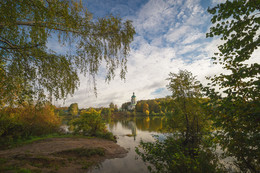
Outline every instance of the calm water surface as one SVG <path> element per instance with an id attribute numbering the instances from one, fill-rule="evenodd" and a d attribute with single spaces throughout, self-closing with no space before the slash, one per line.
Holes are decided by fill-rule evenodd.
<path id="1" fill-rule="evenodd" d="M 165 119 L 161 117 L 155 117 L 151 118 L 131 118 L 123 120 L 119 120 L 115 121 L 110 120 L 108 124 L 107 123 L 108 130 L 118 137 L 117 144 L 123 147 L 128 150 L 127 156 L 123 158 L 108 159 L 101 163 L 100 167 L 88 172 L 94 173 L 98 173 L 102 172 L 109 173 L 148 173 L 147 165 L 141 160 L 135 152 L 135 147 L 137 147 L 141 140 L 148 142 L 149 141 L 155 141 L 153 135 L 158 135 L 160 139 L 164 137 L 164 135 L 158 131 L 164 126 Z M 133 135 L 130 137 L 125 135 Z"/>

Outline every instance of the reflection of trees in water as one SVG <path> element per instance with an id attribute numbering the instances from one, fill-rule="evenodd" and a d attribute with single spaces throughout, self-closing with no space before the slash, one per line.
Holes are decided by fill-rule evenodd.
<path id="1" fill-rule="evenodd" d="M 129 123 L 129 128 L 131 128 L 132 136 L 134 137 L 134 141 L 136 139 L 137 131 L 136 123 L 133 121 L 129 121 L 128 125 Z"/>
<path id="2" fill-rule="evenodd" d="M 113 129 L 116 128 L 118 122 L 120 122 L 122 126 L 124 129 L 128 129 L 132 131 L 132 135 L 135 136 L 137 135 L 137 130 L 146 131 L 152 131 L 157 132 L 162 130 L 166 128 L 165 126 L 166 122 L 167 121 L 165 117 L 135 117 L 135 118 L 116 120 L 114 119 L 108 120 L 108 127 L 109 129 Z"/>
<path id="3" fill-rule="evenodd" d="M 164 127 L 165 129 L 166 119 L 167 118 L 161 117 L 144 117 L 142 118 L 136 118 L 136 125 L 138 129 L 145 131 L 155 131 L 157 132 L 163 129 Z"/>
<path id="4" fill-rule="evenodd" d="M 117 128 L 117 126 L 118 120 L 114 120 L 110 118 L 108 120 L 108 128 L 111 130 L 115 128 Z"/>
<path id="5" fill-rule="evenodd" d="M 132 130 L 131 129 L 129 126 L 129 120 L 122 120 L 120 121 L 121 123 L 123 128 L 128 129 Z"/>
<path id="6" fill-rule="evenodd" d="M 152 121 L 150 121 L 150 131 L 159 131 L 162 127 L 162 121 L 160 117 L 152 117 Z"/>
<path id="7" fill-rule="evenodd" d="M 143 130 L 142 126 L 143 128 L 143 123 L 142 118 L 136 118 L 135 124 L 136 122 L 136 127 L 141 130 Z"/>
<path id="8" fill-rule="evenodd" d="M 136 132 L 137 134 L 136 130 L 137 132 L 136 124 L 134 120 L 122 120 L 121 123 L 123 128 L 130 129 L 132 131 L 132 135 L 135 136 L 136 136 Z"/>
<path id="9" fill-rule="evenodd" d="M 143 129 L 145 130 L 149 130 L 150 124 L 150 118 L 149 117 L 145 117 L 144 119 L 143 117 Z"/>

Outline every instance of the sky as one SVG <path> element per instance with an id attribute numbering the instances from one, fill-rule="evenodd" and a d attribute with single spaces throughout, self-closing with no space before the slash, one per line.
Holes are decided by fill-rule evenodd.
<path id="1" fill-rule="evenodd" d="M 211 15 L 207 13 L 207 8 L 212 7 L 223 0 L 83 0 L 83 5 L 93 14 L 94 18 L 103 17 L 112 14 L 120 17 L 124 20 L 128 19 L 133 21 L 136 32 L 134 40 L 131 44 L 131 50 L 128 58 L 126 80 L 121 80 L 118 71 L 116 78 L 109 83 L 105 83 L 105 76 L 102 72 L 97 77 L 97 98 L 93 90 L 93 84 L 88 77 L 80 76 L 80 87 L 72 97 L 68 97 L 66 101 L 55 101 L 56 106 L 68 106 L 72 103 L 78 103 L 80 108 L 97 107 L 107 107 L 112 102 L 120 107 L 124 102 L 129 102 L 134 91 L 137 101 L 164 97 L 172 93 L 165 87 L 168 83 L 167 79 L 170 72 L 176 73 L 180 70 L 189 70 L 202 84 L 206 85 L 209 81 L 206 80 L 205 76 L 212 76 L 224 72 L 221 66 L 213 64 L 211 58 L 217 50 L 217 46 L 221 44 L 220 38 L 206 38 L 206 33 L 209 32 Z M 251 61 L 258 61 L 255 56 L 260 53 L 258 49 Z M 60 51 L 66 51 L 59 47 Z M 56 46 L 49 43 L 51 47 Z"/>

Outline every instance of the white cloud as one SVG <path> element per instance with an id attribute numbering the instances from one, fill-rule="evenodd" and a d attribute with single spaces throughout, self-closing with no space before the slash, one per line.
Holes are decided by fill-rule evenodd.
<path id="1" fill-rule="evenodd" d="M 179 26 L 181 27 L 174 29 L 176 28 L 171 28 L 167 34 L 165 35 L 167 36 L 165 36 L 168 41 L 173 42 L 177 42 L 180 38 L 185 36 L 188 32 L 190 30 L 191 30 L 193 29 L 189 26 L 185 25 L 183 26 Z"/>
<path id="2" fill-rule="evenodd" d="M 125 82 L 121 80 L 117 77 L 108 84 L 105 82 L 103 74 L 97 77 L 97 83 L 98 95 L 97 99 L 90 89 L 89 81 L 81 76 L 81 85 L 79 89 L 72 98 L 67 98 L 66 106 L 77 101 L 80 107 L 101 106 L 108 106 L 111 101 L 119 105 L 130 100 L 132 92 L 136 92 L 137 100 L 163 97 L 171 94 L 166 88 L 167 83 L 166 79 L 171 71 L 176 73 L 181 69 L 186 69 L 191 72 L 205 85 L 209 82 L 205 80 L 205 76 L 212 76 L 224 72 L 220 65 L 213 65 L 211 58 L 217 50 L 217 45 L 223 43 L 218 39 L 205 39 L 205 28 L 209 28 L 210 19 L 206 11 L 206 8 L 201 6 L 199 0 L 149 0 L 147 3 L 140 7 L 135 16 L 131 15 L 130 19 L 132 19 L 137 33 L 134 41 L 131 45 L 132 49 L 128 61 L 128 71 Z M 113 10 L 119 10 L 116 6 Z M 190 54 L 188 57 L 186 54 Z"/>
<path id="3" fill-rule="evenodd" d="M 214 5 L 226 2 L 226 0 L 212 0 L 212 5 Z"/>

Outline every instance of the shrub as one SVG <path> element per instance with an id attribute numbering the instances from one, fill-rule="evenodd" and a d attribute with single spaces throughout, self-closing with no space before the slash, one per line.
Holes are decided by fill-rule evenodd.
<path id="1" fill-rule="evenodd" d="M 185 146 L 183 146 L 184 138 L 179 138 L 175 136 L 169 136 L 163 141 L 157 139 L 156 142 L 140 142 L 141 151 L 139 148 L 136 148 L 136 151 L 139 156 L 141 156 L 142 160 L 149 163 L 153 166 L 147 166 L 151 173 L 152 172 L 160 173 L 163 172 L 174 172 L 179 173 L 185 172 L 189 173 L 214 172 L 225 172 L 224 166 L 219 163 L 217 154 L 207 148 L 205 148 L 202 146 L 195 151 L 195 155 L 190 155 L 186 153 L 190 150 Z"/>
<path id="2" fill-rule="evenodd" d="M 73 127 L 73 130 L 75 134 L 81 134 L 89 136 L 96 136 L 101 133 L 106 133 L 107 131 L 105 125 L 105 124 L 102 119 L 100 112 L 95 110 L 96 109 L 90 109 L 89 111 L 85 111 L 81 113 L 80 117 L 75 119 L 71 120 L 69 124 Z"/>
<path id="3" fill-rule="evenodd" d="M 55 114 L 54 109 L 50 104 L 47 104 L 37 107 L 33 105 L 25 104 L 24 105 L 16 108 L 7 107 L 0 109 L 0 135 L 1 141 L 0 139 L 1 144 L 12 142 L 19 139 L 24 139 L 30 136 L 37 136 L 44 135 L 58 131 L 61 121 L 57 114 Z"/>

